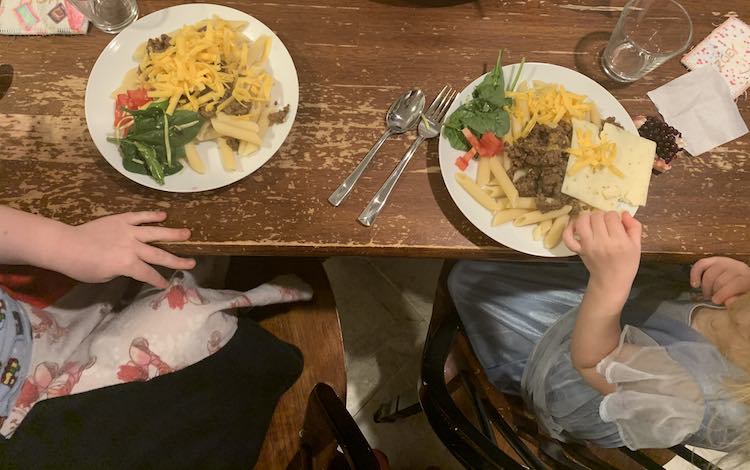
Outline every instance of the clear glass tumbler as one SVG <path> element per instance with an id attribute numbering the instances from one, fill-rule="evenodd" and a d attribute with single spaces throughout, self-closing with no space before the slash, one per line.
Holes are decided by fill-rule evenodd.
<path id="1" fill-rule="evenodd" d="M 684 51 L 690 44 L 692 37 L 692 22 L 685 8 L 675 0 L 630 0 L 624 8 L 602 57 L 602 65 L 608 76 L 617 81 L 624 82 L 631 82 L 641 78 L 671 58 Z"/>
<path id="2" fill-rule="evenodd" d="M 78 10 L 92 22 L 94 26 L 103 31 L 110 34 L 118 33 L 134 21 L 138 16 L 139 12 L 136 0 L 70 0 Z"/>

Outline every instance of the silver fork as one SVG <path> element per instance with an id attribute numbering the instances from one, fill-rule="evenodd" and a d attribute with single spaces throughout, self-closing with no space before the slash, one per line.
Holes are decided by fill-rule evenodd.
<path id="1" fill-rule="evenodd" d="M 404 155 L 396 167 L 360 215 L 358 221 L 366 226 L 370 227 L 383 208 L 389 196 L 403 172 L 419 146 L 424 140 L 438 136 L 447 111 L 457 94 L 450 86 L 446 85 L 437 96 L 424 114 L 423 112 L 418 128 L 418 136 Z"/>

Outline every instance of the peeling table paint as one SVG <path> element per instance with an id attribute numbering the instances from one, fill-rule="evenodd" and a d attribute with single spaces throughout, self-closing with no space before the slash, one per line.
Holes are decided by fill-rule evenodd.
<path id="1" fill-rule="evenodd" d="M 82 37 L 0 37 L 0 58 L 15 69 L 14 82 L 0 103 L 0 203 L 74 223 L 126 210 L 163 209 L 169 213 L 168 225 L 191 227 L 194 237 L 188 242 L 168 246 L 178 253 L 312 256 L 363 255 L 529 259 L 488 239 L 464 218 L 450 199 L 439 172 L 436 140 L 421 146 L 374 227 L 367 229 L 355 220 L 413 140 L 413 133 L 392 138 L 385 144 L 348 199 L 338 209 L 328 205 L 327 198 L 382 133 L 387 106 L 404 90 L 420 86 L 430 100 L 446 82 L 460 89 L 494 65 L 498 48 L 507 47 L 506 60 L 548 62 L 572 68 L 594 78 L 618 98 L 631 115 L 656 113 L 645 93 L 686 72 L 675 58 L 639 81 L 625 86 L 608 81 L 599 69 L 598 56 L 622 8 L 602 5 L 599 0 L 584 0 L 563 3 L 539 1 L 470 2 L 442 7 L 420 7 L 419 2 L 330 1 L 304 2 L 222 2 L 253 15 L 273 29 L 285 43 L 295 61 L 300 81 L 300 108 L 290 136 L 274 157 L 254 174 L 226 188 L 195 194 L 169 194 L 141 187 L 115 172 L 96 151 L 86 129 L 83 106 L 87 76 L 97 57 L 112 37 L 95 30 Z M 704 254 L 722 254 L 750 258 L 750 180 L 749 167 L 750 141 L 747 136 L 700 156 L 677 159 L 671 172 L 653 178 L 647 206 L 637 212 L 644 225 L 644 259 L 691 261 Z M 684 1 L 693 19 L 696 44 L 712 30 L 717 19 L 732 13 L 750 19 L 750 4 L 743 0 L 721 1 L 721 12 L 698 0 Z M 143 15 L 178 2 L 161 0 L 140 0 Z M 750 103 L 742 96 L 738 104 L 745 120 L 750 116 Z"/>

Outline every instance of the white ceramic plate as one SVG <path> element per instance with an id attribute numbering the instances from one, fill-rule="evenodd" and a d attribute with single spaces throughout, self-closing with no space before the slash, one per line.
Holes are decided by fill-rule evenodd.
<path id="1" fill-rule="evenodd" d="M 249 175 L 268 161 L 280 147 L 291 130 L 298 109 L 299 95 L 298 77 L 292 58 L 281 40 L 264 24 L 243 12 L 223 6 L 208 4 L 184 4 L 157 11 L 138 20 L 117 35 L 101 53 L 90 74 L 85 97 L 85 110 L 88 129 L 98 150 L 113 167 L 128 178 L 144 186 L 170 192 L 193 192 L 215 189 L 235 182 Z M 119 87 L 126 72 L 137 65 L 133 58 L 133 53 L 138 45 L 151 38 L 212 17 L 214 14 L 228 20 L 240 20 L 249 23 L 243 33 L 252 40 L 264 34 L 272 37 L 272 47 L 268 62 L 268 69 L 276 81 L 271 94 L 271 104 L 275 101 L 281 106 L 289 105 L 289 111 L 285 122 L 270 127 L 259 150 L 250 156 L 238 158 L 239 170 L 234 172 L 226 172 L 222 167 L 217 146 L 214 142 L 202 142 L 198 147 L 206 166 L 206 173 L 201 175 L 191 170 L 186 163 L 179 173 L 166 177 L 164 185 L 159 185 L 151 177 L 126 171 L 122 164 L 122 158 L 116 145 L 107 141 L 107 136 L 113 136 L 114 100 L 111 96 L 112 92 Z"/>
<path id="2" fill-rule="evenodd" d="M 510 248 L 527 254 L 548 257 L 562 257 L 574 254 L 561 243 L 551 250 L 544 247 L 542 241 L 534 241 L 532 237 L 533 226 L 516 227 L 509 223 L 491 227 L 491 213 L 477 202 L 459 186 L 455 179 L 455 173 L 459 171 L 454 162 L 463 152 L 452 148 L 449 142 L 441 133 L 439 145 L 439 159 L 442 176 L 452 198 L 461 211 L 473 225 L 494 240 Z M 526 63 L 519 81 L 530 80 L 539 80 L 563 85 L 569 91 L 587 96 L 596 103 L 603 117 L 614 117 L 626 130 L 637 134 L 637 130 L 626 110 L 620 104 L 607 90 L 591 79 L 575 71 L 557 65 L 541 63 Z M 447 117 L 459 106 L 469 100 L 474 89 L 484 78 L 483 74 L 461 92 L 448 111 Z M 511 77 L 518 64 L 503 66 L 503 73 L 506 78 Z M 478 164 L 473 160 L 466 171 L 468 175 L 475 179 Z M 621 204 L 621 208 L 635 214 L 637 207 Z"/>

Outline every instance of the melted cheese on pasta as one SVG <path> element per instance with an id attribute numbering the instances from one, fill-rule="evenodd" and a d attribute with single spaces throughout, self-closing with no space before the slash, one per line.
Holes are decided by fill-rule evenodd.
<path id="1" fill-rule="evenodd" d="M 171 114 L 176 108 L 197 111 L 202 106 L 208 111 L 220 110 L 230 104 L 228 97 L 250 109 L 252 102 L 268 102 L 274 82 L 273 77 L 266 71 L 265 64 L 270 53 L 271 41 L 269 37 L 262 36 L 252 43 L 241 31 L 247 23 L 228 21 L 216 17 L 191 25 L 187 25 L 172 34 L 168 47 L 162 52 L 143 50 L 139 66 L 139 79 L 151 98 L 170 100 L 166 113 Z"/>
<path id="2" fill-rule="evenodd" d="M 568 91 L 560 84 L 547 84 L 535 83 L 534 87 L 526 90 L 511 92 L 505 92 L 507 96 L 513 98 L 513 103 L 510 110 L 514 117 L 525 123 L 520 138 L 528 135 L 536 124 L 543 124 L 554 128 L 562 120 L 569 120 L 573 118 L 583 118 L 590 113 L 592 106 L 586 96 L 580 95 Z"/>

